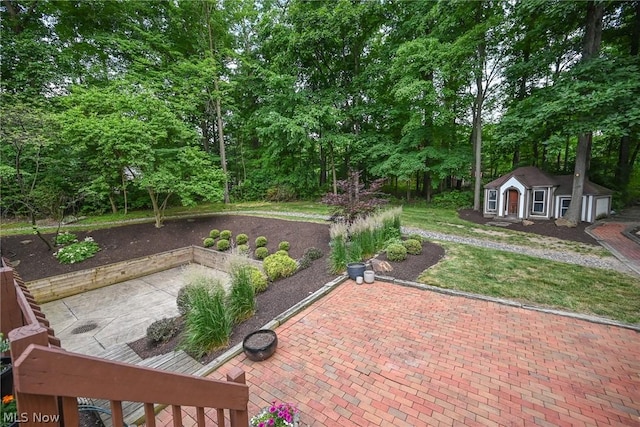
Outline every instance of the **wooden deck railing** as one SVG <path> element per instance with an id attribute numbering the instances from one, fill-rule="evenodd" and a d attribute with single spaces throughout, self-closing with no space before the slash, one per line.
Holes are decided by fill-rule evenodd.
<path id="1" fill-rule="evenodd" d="M 146 426 L 152 427 L 156 425 L 155 410 L 157 405 L 172 407 L 172 426 L 182 426 L 186 418 L 190 425 L 204 426 L 216 422 L 218 426 L 225 426 L 227 417 L 231 427 L 247 427 L 249 392 L 244 373 L 239 367 L 229 374 L 226 382 L 158 370 L 72 353 L 59 348 L 59 343 L 39 307 L 30 297 L 27 289 L 14 278 L 12 269 L 3 263 L 2 270 L 2 331 L 14 327 L 8 331 L 13 362 L 14 392 L 17 401 L 21 427 L 49 426 L 79 426 L 78 397 L 110 400 L 112 422 L 114 426 L 124 426 L 122 402 L 138 402 L 144 405 Z"/>
<path id="2" fill-rule="evenodd" d="M 40 307 L 32 296 L 21 277 L 15 272 L 6 259 L 0 257 L 0 330 L 6 338 L 10 331 L 17 328 L 29 325 L 40 325 L 47 329 L 47 333 L 48 343 L 53 346 L 60 347 L 60 341 L 54 334 L 49 322 L 46 318 Z"/>

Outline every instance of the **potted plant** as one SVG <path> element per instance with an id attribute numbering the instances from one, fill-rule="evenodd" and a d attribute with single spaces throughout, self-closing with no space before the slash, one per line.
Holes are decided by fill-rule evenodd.
<path id="1" fill-rule="evenodd" d="M 10 349 L 10 345 L 9 340 L 4 338 L 4 334 L 0 333 L 0 354 L 3 355 L 0 359 L 0 396 L 12 395 L 13 391 L 13 377 L 12 370 L 11 357 L 7 355 L 5 357 L 4 354 L 8 354 Z"/>
<path id="2" fill-rule="evenodd" d="M 282 403 L 278 404 L 274 401 L 271 406 L 265 408 L 257 415 L 251 418 L 250 423 L 250 427 L 286 427 L 284 426 L 297 427 L 299 424 L 299 410 L 293 403 Z"/>

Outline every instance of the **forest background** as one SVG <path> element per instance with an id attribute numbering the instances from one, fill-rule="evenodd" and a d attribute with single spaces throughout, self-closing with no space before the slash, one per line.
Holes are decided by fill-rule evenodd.
<path id="1" fill-rule="evenodd" d="M 577 174 L 614 190 L 615 209 L 640 199 L 640 173 L 637 163 L 640 141 L 640 1 L 482 1 L 302 0 L 30 1 L 4 0 L 0 6 L 1 56 L 0 207 L 2 216 L 52 217 L 153 207 L 158 221 L 167 205 L 219 201 L 312 199 L 337 190 L 337 181 L 358 170 L 363 183 L 386 178 L 385 190 L 406 201 L 447 199 L 481 208 L 481 185 L 518 166 L 533 165 L 555 174 Z"/>

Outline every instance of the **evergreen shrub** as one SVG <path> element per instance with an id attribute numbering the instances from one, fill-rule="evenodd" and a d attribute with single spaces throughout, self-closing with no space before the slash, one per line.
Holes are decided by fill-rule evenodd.
<path id="1" fill-rule="evenodd" d="M 287 255 L 276 253 L 265 257 L 263 264 L 264 268 L 267 275 L 270 280 L 275 280 L 288 277 L 295 273 L 298 266 L 295 260 Z"/>
<path id="2" fill-rule="evenodd" d="M 226 251 L 230 248 L 230 244 L 229 240 L 221 238 L 216 244 L 217 250 L 222 251 Z"/>
<path id="3" fill-rule="evenodd" d="M 264 236 L 258 236 L 255 241 L 255 245 L 257 248 L 261 247 L 265 247 L 267 244 L 267 238 Z"/>
<path id="4" fill-rule="evenodd" d="M 254 251 L 254 255 L 256 259 L 262 260 L 266 258 L 269 254 L 269 252 L 267 248 L 265 247 L 259 247 Z"/>

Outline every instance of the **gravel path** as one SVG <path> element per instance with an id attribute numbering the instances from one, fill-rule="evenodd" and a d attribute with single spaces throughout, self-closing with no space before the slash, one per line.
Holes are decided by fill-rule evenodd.
<path id="1" fill-rule="evenodd" d="M 504 251 L 510 252 L 561 262 L 597 268 L 615 270 L 627 274 L 632 273 L 631 270 L 620 261 L 614 257 L 607 257 L 605 258 L 592 255 L 586 255 L 573 252 L 562 252 L 545 249 L 539 249 L 490 241 L 479 239 L 445 234 L 427 231 L 415 228 L 406 227 L 402 227 L 402 232 L 409 234 L 415 233 L 432 240 L 451 242 Z"/>
<path id="2" fill-rule="evenodd" d="M 547 249 L 540 249 L 485 240 L 476 238 L 464 237 L 422 230 L 417 228 L 407 227 L 402 227 L 402 232 L 406 234 L 418 234 L 426 238 L 433 240 L 450 242 L 516 253 L 549 260 L 579 265 L 589 267 L 613 270 L 628 274 L 633 273 L 627 266 L 615 257 L 601 257 L 565 251 L 561 252 Z M 257 211 L 247 211 L 242 213 L 261 215 L 273 215 L 289 217 L 296 217 L 314 219 L 328 220 L 329 216 L 316 214 L 312 214 L 289 212 L 272 212 L 255 210 Z"/>

